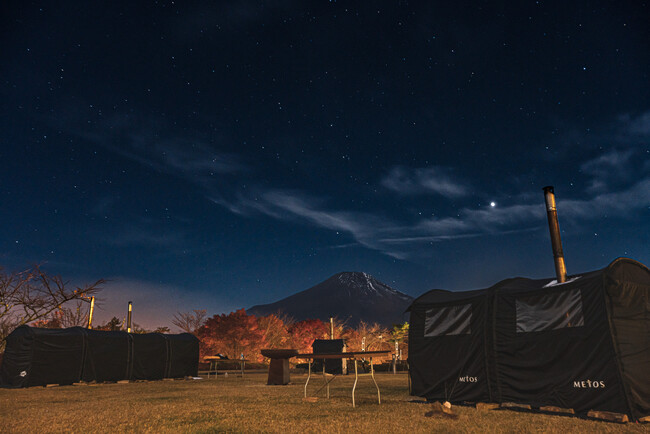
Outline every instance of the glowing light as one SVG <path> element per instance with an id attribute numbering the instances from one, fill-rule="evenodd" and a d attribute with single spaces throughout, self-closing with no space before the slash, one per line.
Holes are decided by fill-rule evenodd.
<path id="1" fill-rule="evenodd" d="M 497 206 L 496 205 L 496 203 L 494 202 L 490 202 L 490 206 L 493 207 Z"/>

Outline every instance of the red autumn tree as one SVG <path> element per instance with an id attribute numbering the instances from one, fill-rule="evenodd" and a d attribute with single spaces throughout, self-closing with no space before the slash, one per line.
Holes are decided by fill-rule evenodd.
<path id="1" fill-rule="evenodd" d="M 287 329 L 290 336 L 290 340 L 292 347 L 303 353 L 310 353 L 312 350 L 312 345 L 315 339 L 327 339 L 329 335 L 329 326 L 321 320 L 315 319 L 310 319 L 297 322 L 293 324 Z"/>
<path id="2" fill-rule="evenodd" d="M 360 339 L 358 338 L 358 334 L 357 330 L 350 328 L 344 328 L 341 332 L 337 338 L 344 339 L 346 344 L 346 351 L 359 351 L 362 349 L 356 344 L 360 342 Z"/>
<path id="3" fill-rule="evenodd" d="M 246 314 L 245 309 L 241 309 L 229 314 L 216 315 L 206 320 L 204 325 L 200 328 L 198 334 L 201 342 L 200 351 L 202 357 L 209 355 L 219 354 L 223 354 L 231 358 L 239 358 L 242 352 L 246 358 L 258 360 L 264 334 L 263 330 L 260 330 L 258 320 L 255 316 Z"/>

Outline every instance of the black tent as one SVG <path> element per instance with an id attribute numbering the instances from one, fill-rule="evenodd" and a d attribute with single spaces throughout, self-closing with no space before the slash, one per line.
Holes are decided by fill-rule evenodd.
<path id="1" fill-rule="evenodd" d="M 27 387 L 54 383 L 61 384 L 71 384 L 78 381 L 82 376 L 85 345 L 85 338 L 84 328 L 76 327 L 65 329 L 40 329 L 27 326 L 21 326 L 14 330 L 6 339 L 6 346 L 0 370 L 0 385 L 14 387 Z"/>
<path id="2" fill-rule="evenodd" d="M 86 351 L 84 361 L 84 368 L 82 378 L 85 381 L 117 381 L 130 378 L 130 367 L 131 339 L 128 333 L 121 331 L 107 331 L 85 330 L 86 334 Z"/>
<path id="3" fill-rule="evenodd" d="M 168 350 L 164 334 L 152 333 L 146 334 L 135 334 L 131 335 L 132 341 L 132 368 L 131 379 L 138 380 L 158 380 L 164 378 L 168 361 Z"/>
<path id="4" fill-rule="evenodd" d="M 417 298 L 410 307 L 409 360 L 412 394 L 434 400 L 526 403 L 536 407 L 548 405 L 574 409 L 576 413 L 583 414 L 593 409 L 627 414 L 637 419 L 650 414 L 650 270 L 641 263 L 620 257 L 604 269 L 569 277 L 565 283 L 558 284 L 552 279 L 533 280 L 522 278 L 507 279 L 485 289 L 461 292 L 432 290 Z"/>
<path id="5" fill-rule="evenodd" d="M 199 344 L 198 340 L 194 335 L 187 333 L 174 335 L 170 334 L 164 335 L 167 341 L 168 349 L 168 358 L 167 371 L 165 375 L 166 378 L 177 378 L 187 376 L 195 376 L 198 374 L 199 352 Z"/>
<path id="6" fill-rule="evenodd" d="M 44 329 L 20 326 L 7 337 L 5 351 L 0 369 L 0 385 L 8 387 L 26 387 L 50 384 L 70 384 L 81 381 L 155 380 L 165 378 L 178 378 L 186 376 L 196 376 L 198 372 L 199 342 L 197 338 L 190 334 L 169 335 L 156 333 L 132 334 L 120 331 L 103 331 L 89 330 L 79 327 L 64 329 Z"/>

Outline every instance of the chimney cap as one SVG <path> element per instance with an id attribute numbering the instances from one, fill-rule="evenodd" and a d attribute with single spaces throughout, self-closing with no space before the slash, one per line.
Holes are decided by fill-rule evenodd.
<path id="1" fill-rule="evenodd" d="M 543 186 L 543 190 L 546 194 L 546 192 L 554 193 L 554 186 L 545 186 L 544 188 Z"/>

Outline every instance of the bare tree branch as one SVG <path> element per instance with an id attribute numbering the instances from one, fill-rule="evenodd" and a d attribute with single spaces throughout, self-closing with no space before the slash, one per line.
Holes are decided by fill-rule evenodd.
<path id="1" fill-rule="evenodd" d="M 177 312 L 174 316 L 172 322 L 175 326 L 188 333 L 196 334 L 199 328 L 202 326 L 207 314 L 205 310 L 193 310 L 193 312 Z"/>
<path id="2" fill-rule="evenodd" d="M 78 324 L 81 320 L 81 310 L 80 306 L 77 313 L 73 310 L 69 317 L 66 317 L 65 303 L 75 300 L 81 300 L 100 291 L 102 286 L 106 281 L 101 279 L 91 284 L 73 289 L 69 289 L 69 283 L 57 275 L 51 275 L 42 270 L 38 265 L 20 272 L 7 273 L 0 267 L 0 351 L 4 348 L 5 340 L 8 334 L 18 326 L 47 318 L 54 313 L 61 311 L 66 322 Z"/>

